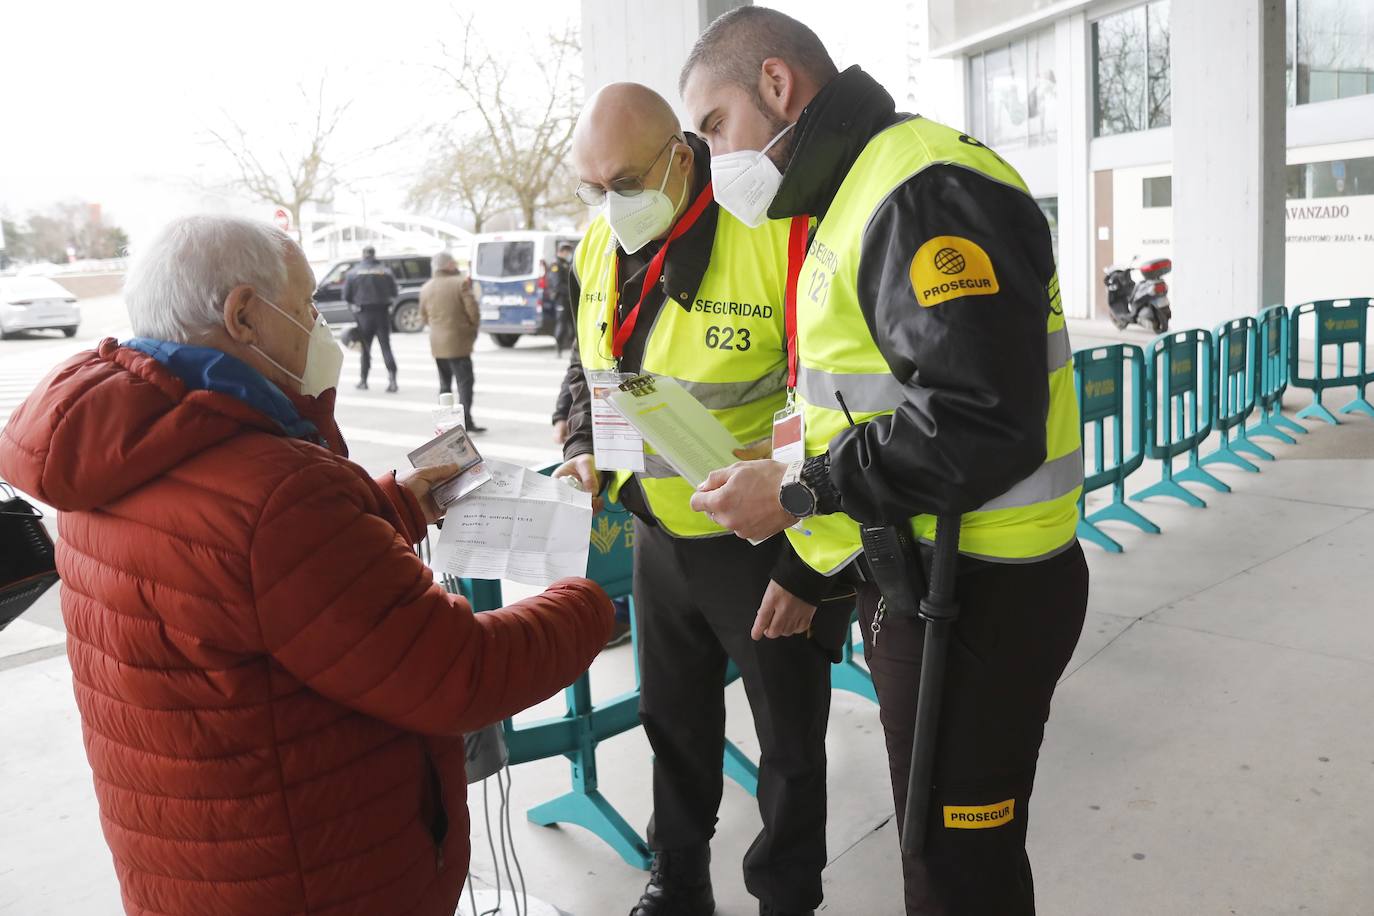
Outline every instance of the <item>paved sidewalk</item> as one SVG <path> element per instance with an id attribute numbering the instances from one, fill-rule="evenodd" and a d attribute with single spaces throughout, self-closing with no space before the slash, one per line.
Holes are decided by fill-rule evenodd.
<path id="1" fill-rule="evenodd" d="M 1031 852 L 1042 913 L 1057 916 L 1207 916 L 1211 914 L 1349 916 L 1374 911 L 1374 645 L 1374 423 L 1358 417 L 1339 428 L 1318 427 L 1297 446 L 1274 446 L 1279 459 L 1258 474 L 1222 469 L 1233 495 L 1206 494 L 1205 511 L 1161 502 L 1144 509 L 1165 531 L 1157 537 L 1112 525 L 1128 552 L 1114 557 L 1088 546 L 1093 577 L 1091 610 L 1081 643 L 1057 696 L 1033 806 Z M 108 916 L 121 912 L 109 855 L 101 837 L 65 657 L 44 657 L 61 635 L 29 621 L 0 635 L 0 651 L 15 666 L 0 669 L 0 914 Z M 895 837 L 876 709 L 855 696 L 837 693 L 830 727 L 830 852 L 825 913 L 875 915 L 900 914 Z M 522 812 L 567 789 L 569 767 L 559 758 L 514 770 L 514 841 L 530 892 L 575 916 L 613 916 L 627 911 L 644 878 L 583 830 L 531 827 Z M 715 849 L 714 871 L 721 916 L 746 916 L 757 911 L 742 888 L 738 864 L 759 823 L 750 798 L 728 782 Z M 639 730 L 602 745 L 601 784 L 630 822 L 641 829 L 649 816 L 649 748 Z M 629 649 L 607 651 L 592 670 L 598 697 L 629 687 L 633 674 Z M 495 878 L 478 789 L 473 792 L 473 870 L 487 885 Z M 730 688 L 730 735 L 747 753 L 758 752 L 739 685 Z M 1132 482 L 1134 490 L 1157 478 L 1159 468 L 1146 466 Z"/>

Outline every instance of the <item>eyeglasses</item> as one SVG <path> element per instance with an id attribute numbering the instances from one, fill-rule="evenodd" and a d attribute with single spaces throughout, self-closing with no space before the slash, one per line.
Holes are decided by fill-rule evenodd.
<path id="1" fill-rule="evenodd" d="M 623 177 L 613 180 L 608 188 L 582 182 L 577 186 L 576 195 L 583 203 L 590 207 L 596 207 L 604 205 L 608 191 L 626 197 L 632 197 L 644 192 L 644 179 L 653 169 L 665 151 L 675 143 L 682 142 L 677 135 L 672 135 L 660 149 L 650 164 L 640 175 Z"/>

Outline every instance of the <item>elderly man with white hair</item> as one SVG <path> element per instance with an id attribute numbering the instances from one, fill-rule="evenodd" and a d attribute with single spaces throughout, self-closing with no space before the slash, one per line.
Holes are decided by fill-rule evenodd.
<path id="1" fill-rule="evenodd" d="M 84 741 L 126 911 L 132 914 L 404 914 L 451 916 L 457 905 L 469 862 L 463 734 L 545 699 L 585 669 L 611 632 L 612 604 L 596 585 L 571 579 L 507 608 L 480 615 L 436 585 L 413 549 L 438 514 L 429 486 L 452 468 L 373 478 L 348 459 L 332 411 L 341 358 L 329 329 L 310 304 L 314 278 L 299 248 L 271 226 L 228 217 L 194 216 L 173 221 L 146 249 L 127 281 L 126 300 L 136 338 L 104 341 L 53 370 L 0 433 L 0 476 L 59 510 L 62 607 Z"/>

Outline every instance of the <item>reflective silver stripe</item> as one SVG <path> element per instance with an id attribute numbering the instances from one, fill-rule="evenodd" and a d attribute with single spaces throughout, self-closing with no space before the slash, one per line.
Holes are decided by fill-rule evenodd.
<path id="1" fill-rule="evenodd" d="M 1081 448 L 1071 453 L 1044 463 L 1033 473 L 1000 496 L 981 506 L 977 511 L 989 511 L 1030 506 L 1063 497 L 1083 484 L 1083 454 Z"/>
<path id="2" fill-rule="evenodd" d="M 1072 359 L 1072 347 L 1067 327 L 1067 325 L 1049 334 L 1047 340 L 1047 360 L 1048 368 L 1051 373 L 1061 368 Z"/>
<path id="3" fill-rule="evenodd" d="M 748 404 L 784 390 L 786 386 L 787 367 L 784 365 L 757 379 L 733 382 L 705 382 L 676 379 L 682 387 L 709 409 L 720 410 Z"/>
<path id="4" fill-rule="evenodd" d="M 889 373 L 869 374 L 844 374 L 830 373 L 803 365 L 799 367 L 797 391 L 807 403 L 820 407 L 835 410 L 841 409 L 834 395 L 837 390 L 841 392 L 850 411 L 854 413 L 870 413 L 896 409 L 904 400 L 903 388 L 900 382 Z"/>
<path id="5" fill-rule="evenodd" d="M 872 374 L 844 374 L 830 373 L 804 365 L 799 367 L 798 380 L 798 391 L 807 402 L 815 406 L 836 410 L 841 408 L 834 395 L 837 390 L 841 392 L 851 412 L 876 412 L 894 409 L 904 401 L 903 385 L 890 373 Z M 1067 326 L 1047 334 L 1047 362 L 1049 371 L 1054 372 L 1068 363 L 1073 355 Z"/>
<path id="6" fill-rule="evenodd" d="M 660 479 L 678 477 L 679 475 L 662 455 L 647 452 L 644 456 L 645 472 L 636 472 L 636 476 L 652 479 Z"/>

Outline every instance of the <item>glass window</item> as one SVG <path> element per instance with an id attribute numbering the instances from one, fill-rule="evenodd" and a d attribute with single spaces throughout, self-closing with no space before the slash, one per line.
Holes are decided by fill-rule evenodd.
<path id="1" fill-rule="evenodd" d="M 1005 149 L 1054 143 L 1057 138 L 1057 83 L 1055 71 L 1055 53 L 1054 30 L 1050 28 L 1004 46 L 970 56 L 968 73 L 970 130 L 991 146 Z"/>
<path id="2" fill-rule="evenodd" d="M 1093 52 L 1095 119 L 1095 136 L 1106 136 L 1168 126 L 1171 121 L 1169 0 L 1160 0 L 1103 18 L 1093 24 Z"/>
<path id="3" fill-rule="evenodd" d="M 1158 176 L 1143 179 L 1143 206 L 1147 208 L 1172 207 L 1172 176 Z"/>
<path id="4" fill-rule="evenodd" d="M 1147 124 L 1151 129 L 1169 126 L 1171 122 L 1170 90 L 1171 86 L 1170 57 L 1169 0 L 1148 5 L 1146 10 L 1147 28 Z"/>
<path id="5" fill-rule="evenodd" d="M 1357 158 L 1310 163 L 1288 166 L 1286 172 L 1287 197 L 1293 199 L 1374 195 L 1374 157 Z"/>
<path id="6" fill-rule="evenodd" d="M 477 246 L 475 276 L 480 278 L 497 279 L 514 277 L 523 278 L 534 276 L 534 243 L 530 241 L 495 241 L 482 243 Z"/>
<path id="7" fill-rule="evenodd" d="M 1374 0 L 1287 0 L 1287 72 L 1290 104 L 1306 104 L 1374 93 Z"/>
<path id="8" fill-rule="evenodd" d="M 335 265 L 320 283 L 324 285 L 344 282 L 347 272 L 353 266 L 355 262 L 347 261 Z"/>

